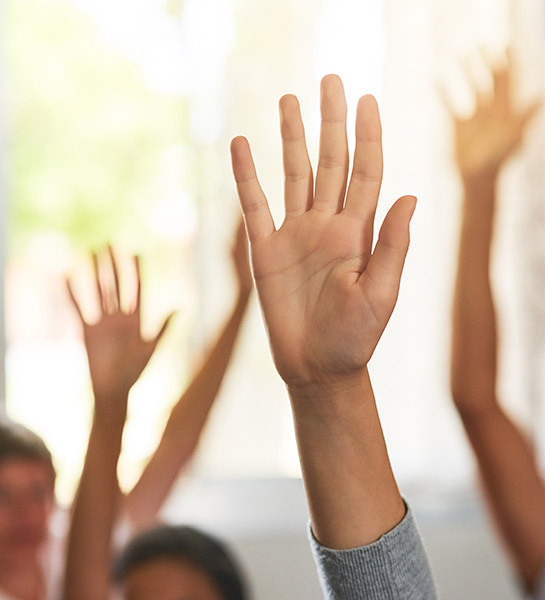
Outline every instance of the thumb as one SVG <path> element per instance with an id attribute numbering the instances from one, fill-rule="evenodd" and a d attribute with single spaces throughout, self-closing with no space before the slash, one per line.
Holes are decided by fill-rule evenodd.
<path id="1" fill-rule="evenodd" d="M 545 103 L 543 100 L 536 100 L 526 108 L 526 110 L 522 113 L 520 121 L 520 125 L 522 130 L 526 128 L 527 125 L 536 115 L 543 107 Z"/>
<path id="2" fill-rule="evenodd" d="M 64 279 L 67 291 L 73 305 L 77 313 L 82 324 L 87 325 L 85 320 L 79 303 L 76 297 L 72 285 L 71 280 L 67 275 Z"/>
<path id="3" fill-rule="evenodd" d="M 379 233 L 379 237 L 372 255 L 364 273 L 373 283 L 375 290 L 374 294 L 377 302 L 384 306 L 394 305 L 397 298 L 402 272 L 410 241 L 409 225 L 416 206 L 416 198 L 412 196 L 404 196 L 397 200 L 387 213 Z"/>
<path id="4" fill-rule="evenodd" d="M 164 321 L 158 332 L 152 341 L 152 347 L 155 348 L 159 342 L 168 327 L 168 326 L 172 319 L 177 313 L 178 312 L 174 311 L 168 315 Z"/>

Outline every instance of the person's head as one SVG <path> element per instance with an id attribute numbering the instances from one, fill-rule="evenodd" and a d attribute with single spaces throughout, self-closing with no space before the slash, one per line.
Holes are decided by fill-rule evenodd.
<path id="1" fill-rule="evenodd" d="M 194 528 L 186 526 L 162 525 L 136 536 L 123 550 L 114 568 L 114 578 L 121 587 L 125 600 L 247 600 L 244 582 L 240 571 L 227 547 L 217 539 Z"/>
<path id="2" fill-rule="evenodd" d="M 21 425 L 0 420 L 0 560 L 7 560 L 16 562 L 33 558 L 47 537 L 49 518 L 54 505 L 55 470 L 50 452 L 41 438 Z"/>

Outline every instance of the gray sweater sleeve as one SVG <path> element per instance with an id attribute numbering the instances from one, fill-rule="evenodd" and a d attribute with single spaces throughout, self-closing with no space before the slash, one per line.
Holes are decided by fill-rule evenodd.
<path id="1" fill-rule="evenodd" d="M 310 530 L 311 545 L 326 600 L 433 600 L 438 597 L 425 551 L 412 514 L 408 508 L 406 516 L 395 528 L 370 545 L 344 550 L 334 550 L 321 546 Z"/>
<path id="2" fill-rule="evenodd" d="M 542 572 L 537 584 L 535 591 L 532 593 L 528 594 L 528 598 L 532 600 L 545 600 L 545 566 L 542 570 Z"/>

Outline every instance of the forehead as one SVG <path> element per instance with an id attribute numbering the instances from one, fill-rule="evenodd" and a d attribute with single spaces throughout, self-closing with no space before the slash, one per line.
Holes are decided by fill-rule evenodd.
<path id="1" fill-rule="evenodd" d="M 160 557 L 131 568 L 124 581 L 124 600 L 223 600 L 211 578 L 201 569 L 182 559 L 166 557 Z"/>
<path id="2" fill-rule="evenodd" d="M 41 484 L 53 488 L 54 480 L 54 476 L 50 466 L 36 459 L 20 457 L 10 458 L 0 461 L 0 485 L 7 487 L 25 487 L 29 485 Z"/>

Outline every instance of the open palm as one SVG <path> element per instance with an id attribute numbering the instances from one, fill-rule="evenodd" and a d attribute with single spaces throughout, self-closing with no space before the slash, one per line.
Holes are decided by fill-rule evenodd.
<path id="1" fill-rule="evenodd" d="M 472 116 L 466 119 L 459 118 L 451 108 L 454 125 L 456 158 L 462 175 L 466 177 L 488 175 L 496 175 L 504 161 L 515 151 L 520 144 L 527 124 L 542 105 L 537 101 L 522 109 L 517 107 L 512 89 L 513 67 L 509 57 L 506 64 L 491 71 L 493 86 L 491 95 L 476 94 L 476 108 Z"/>
<path id="2" fill-rule="evenodd" d="M 375 212 L 382 178 L 381 126 L 376 101 L 370 96 L 362 97 L 358 106 L 353 170 L 347 191 L 349 162 L 346 132 L 346 105 L 341 80 L 335 76 L 326 76 L 322 82 L 322 121 L 319 160 L 315 186 L 304 136 L 304 131 L 297 100 L 292 96 L 284 96 L 280 102 L 285 178 L 285 219 L 279 230 L 275 229 L 266 199 L 258 183 L 248 143 L 244 138 L 236 138 L 232 144 L 233 167 L 250 242 L 253 271 L 277 369 L 286 382 L 293 385 L 306 384 L 325 378 L 333 381 L 361 371 L 367 364 L 394 308 L 409 240 L 408 226 L 415 204 L 414 197 L 404 197 L 396 202 L 384 220 L 376 247 L 372 248 Z"/>
<path id="3" fill-rule="evenodd" d="M 166 319 L 156 336 L 149 340 L 143 339 L 141 332 L 140 297 L 140 272 L 138 259 L 134 256 L 134 261 L 137 283 L 132 297 L 124 303 L 128 306 L 123 309 L 116 262 L 110 249 L 109 260 L 103 260 L 103 269 L 109 264 L 112 276 L 109 281 L 100 277 L 98 258 L 94 256 L 96 288 L 101 308 L 99 319 L 93 323 L 86 321 L 69 282 L 67 287 L 82 324 L 92 384 L 96 396 L 109 398 L 126 395 L 132 386 L 137 380 L 147 364 L 170 319 Z"/>

